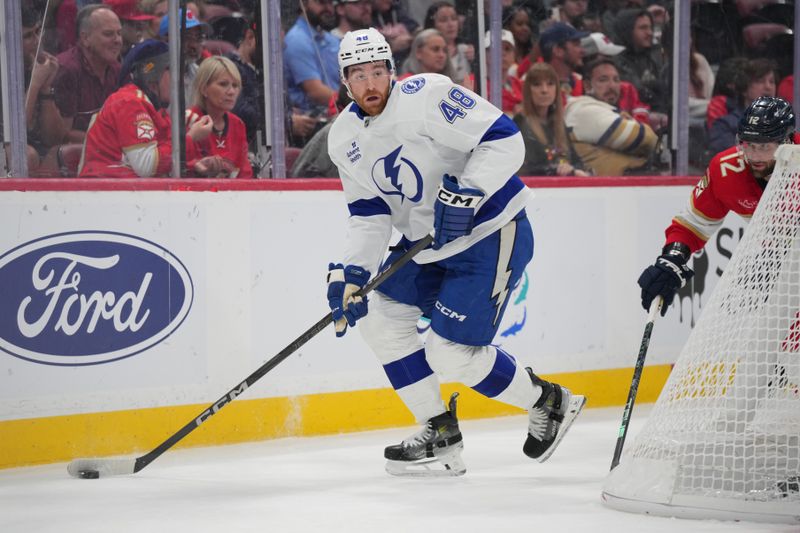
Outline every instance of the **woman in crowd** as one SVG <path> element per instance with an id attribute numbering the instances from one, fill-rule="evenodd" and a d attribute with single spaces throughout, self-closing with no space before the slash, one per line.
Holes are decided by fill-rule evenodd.
<path id="1" fill-rule="evenodd" d="M 220 56 L 213 56 L 204 60 L 198 70 L 194 83 L 194 106 L 186 110 L 186 125 L 189 129 L 206 115 L 210 118 L 213 124 L 211 135 L 197 144 L 197 148 L 200 157 L 216 155 L 232 163 L 229 170 L 223 177 L 240 178 L 253 178 L 253 172 L 248 156 L 246 130 L 244 123 L 240 118 L 231 112 L 241 91 L 241 77 L 238 69 L 230 59 Z"/>
<path id="2" fill-rule="evenodd" d="M 409 56 L 403 64 L 401 74 L 397 79 L 403 79 L 416 74 L 425 73 L 435 73 L 442 74 L 454 80 L 455 74 L 448 54 L 446 41 L 438 30 L 431 28 L 420 31 L 413 39 Z"/>
<path id="3" fill-rule="evenodd" d="M 454 5 L 447 1 L 439 1 L 433 3 L 429 8 L 426 15 L 424 27 L 437 29 L 443 36 L 447 45 L 448 54 L 454 71 L 453 81 L 462 85 L 472 71 L 471 64 L 474 59 L 474 48 L 471 44 L 458 43 L 461 24 Z"/>
<path id="4" fill-rule="evenodd" d="M 512 34 L 514 41 L 514 61 L 511 67 L 510 74 L 519 78 L 522 78 L 536 58 L 531 55 L 534 48 L 534 40 L 531 25 L 531 18 L 527 9 L 521 5 L 514 5 L 503 9 L 502 19 L 503 23 L 503 28 L 507 30 Z"/>
<path id="5" fill-rule="evenodd" d="M 525 145 L 525 158 L 518 174 L 529 176 L 544 176 L 548 175 L 569 176 L 587 176 L 579 156 L 575 152 L 568 138 L 564 118 L 564 112 L 560 86 L 557 75 L 553 67 L 546 63 L 536 63 L 529 70 L 523 83 L 523 112 L 514 116 L 514 121 L 521 131 Z"/>

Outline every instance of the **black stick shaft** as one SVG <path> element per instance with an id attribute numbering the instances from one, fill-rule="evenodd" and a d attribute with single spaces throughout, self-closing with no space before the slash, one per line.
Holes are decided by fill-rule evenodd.
<path id="1" fill-rule="evenodd" d="M 276 355 L 265 363 L 218 400 L 207 407 L 204 411 L 151 451 L 135 460 L 134 472 L 140 471 L 215 414 L 306 343 L 329 325 L 332 321 L 332 312 L 322 318 Z M 362 296 L 372 291 L 424 249 L 432 242 L 433 238 L 429 235 L 419 241 L 388 267 L 371 280 L 356 294 Z"/>
<path id="2" fill-rule="evenodd" d="M 648 321 L 646 324 L 636 363 L 632 380 L 623 415 L 610 470 L 612 470 L 619 464 L 623 449 L 640 381 L 650 341 L 651 335 L 656 317 L 660 310 L 663 302 L 662 298 L 659 295 L 651 304 L 649 311 Z"/>

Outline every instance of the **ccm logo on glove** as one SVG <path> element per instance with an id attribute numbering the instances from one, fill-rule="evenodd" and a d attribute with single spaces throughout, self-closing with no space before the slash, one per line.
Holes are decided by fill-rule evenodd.
<path id="1" fill-rule="evenodd" d="M 444 204 L 457 207 L 464 207 L 475 208 L 484 196 L 460 194 L 450 191 L 442 187 L 439 187 L 437 199 Z"/>

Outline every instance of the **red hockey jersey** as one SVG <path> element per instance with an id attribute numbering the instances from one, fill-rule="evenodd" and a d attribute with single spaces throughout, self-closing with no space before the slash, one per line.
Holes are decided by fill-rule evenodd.
<path id="1" fill-rule="evenodd" d="M 248 145 L 246 131 L 246 127 L 241 119 L 235 114 L 229 112 L 225 114 L 226 120 L 226 126 L 220 134 L 213 132 L 206 138 L 196 143 L 199 158 L 214 155 L 218 155 L 230 161 L 235 165 L 235 169 L 230 178 L 253 178 L 254 174 L 248 156 Z M 186 110 L 186 125 L 187 129 L 195 122 L 206 114 L 200 107 L 194 106 Z"/>
<path id="2" fill-rule="evenodd" d="M 717 154 L 711 161 L 704 176 L 695 187 L 685 208 L 673 219 L 671 224 L 666 230 L 666 244 L 677 242 L 686 244 L 693 253 L 704 247 L 705 243 L 719 228 L 728 212 L 733 211 L 749 221 L 757 206 L 763 191 L 738 148 L 734 146 Z M 794 144 L 800 144 L 800 133 L 794 135 Z"/>
<path id="3" fill-rule="evenodd" d="M 88 128 L 79 175 L 83 177 L 101 177 L 126 178 L 168 176 L 172 167 L 171 154 L 171 121 L 165 110 L 157 111 L 145 94 L 134 84 L 127 84 L 108 97 L 102 108 L 93 118 Z M 186 139 L 187 160 L 191 161 L 196 158 L 195 144 L 188 135 Z"/>

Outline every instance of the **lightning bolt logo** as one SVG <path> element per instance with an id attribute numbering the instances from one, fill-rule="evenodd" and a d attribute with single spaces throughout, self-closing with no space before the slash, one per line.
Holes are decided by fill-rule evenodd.
<path id="1" fill-rule="evenodd" d="M 512 272 L 509 266 L 514 244 L 516 231 L 516 223 L 510 223 L 501 228 L 500 233 L 500 244 L 495 278 L 491 296 L 495 301 L 495 307 L 496 311 L 493 324 L 496 326 L 499 320 L 501 311 L 508 296 L 510 290 L 508 285 Z"/>
<path id="2" fill-rule="evenodd" d="M 401 196 L 401 203 L 406 198 L 413 202 L 418 202 L 422 197 L 423 189 L 421 173 L 415 165 L 409 160 L 399 155 L 404 145 L 400 145 L 386 156 L 376 161 L 372 169 L 372 175 L 373 181 L 380 191 L 387 196 L 396 195 Z M 416 193 L 412 196 L 407 196 L 403 191 L 404 183 L 401 182 L 400 172 L 403 165 L 409 166 L 413 174 L 416 186 Z M 380 181 L 388 180 L 391 187 L 381 187 Z M 404 181 L 410 182 L 408 176 Z"/>

